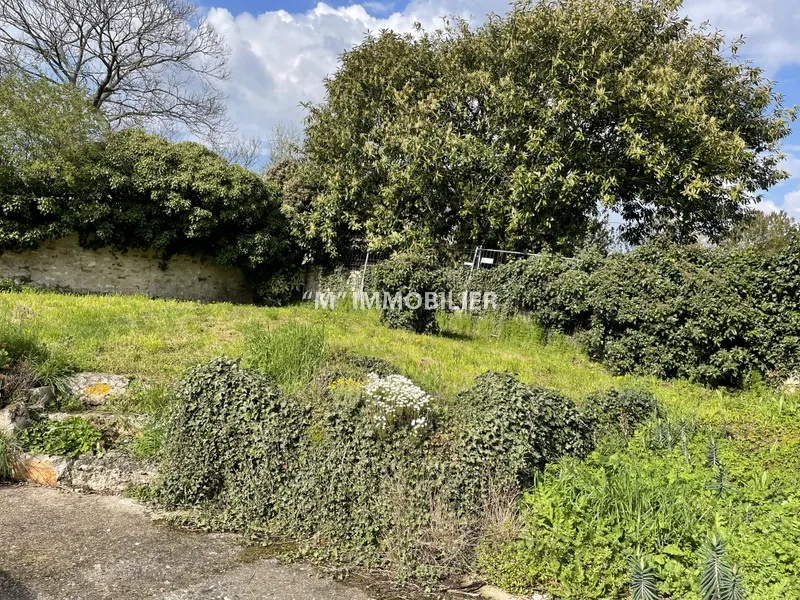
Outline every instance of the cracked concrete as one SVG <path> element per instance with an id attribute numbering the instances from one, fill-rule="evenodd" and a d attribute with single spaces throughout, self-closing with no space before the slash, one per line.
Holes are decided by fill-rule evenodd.
<path id="1" fill-rule="evenodd" d="M 50 488 L 21 485 L 0 486 L 0 600 L 258 600 L 269 599 L 292 600 L 371 600 L 371 596 L 362 590 L 319 577 L 312 567 L 300 564 L 284 565 L 273 559 L 250 560 L 232 535 L 196 533 L 176 529 L 154 520 L 145 508 L 131 501 L 111 496 L 90 495 Z"/>

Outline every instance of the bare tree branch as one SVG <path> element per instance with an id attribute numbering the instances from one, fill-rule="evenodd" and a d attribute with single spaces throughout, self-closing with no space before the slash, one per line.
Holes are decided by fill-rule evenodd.
<path id="1" fill-rule="evenodd" d="M 186 0 L 3 0 L 0 4 L 0 67 L 10 68 L 55 82 L 67 83 L 83 88 L 94 105 L 102 110 L 115 127 L 141 125 L 158 128 L 170 125 L 169 121 L 178 121 L 195 134 L 208 139 L 230 129 L 225 113 L 224 96 L 214 85 L 229 76 L 227 65 L 228 48 L 210 25 L 198 15 L 196 7 Z"/>

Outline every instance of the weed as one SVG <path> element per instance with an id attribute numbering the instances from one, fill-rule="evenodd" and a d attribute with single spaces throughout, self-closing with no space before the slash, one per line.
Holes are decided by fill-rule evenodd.
<path id="1" fill-rule="evenodd" d="M 0 482 L 5 481 L 11 478 L 14 464 L 20 452 L 19 446 L 15 437 L 11 433 L 0 432 Z"/>
<path id="2" fill-rule="evenodd" d="M 80 417 L 70 417 L 59 421 L 43 419 L 23 430 L 20 435 L 20 441 L 23 447 L 30 452 L 51 455 L 64 455 L 73 457 L 96 452 L 100 449 L 102 433 L 86 420 Z"/>

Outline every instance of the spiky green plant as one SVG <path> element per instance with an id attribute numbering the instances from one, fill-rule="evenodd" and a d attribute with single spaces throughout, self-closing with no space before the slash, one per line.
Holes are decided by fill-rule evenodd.
<path id="1" fill-rule="evenodd" d="M 714 437 L 710 437 L 705 449 L 706 461 L 706 465 L 710 468 L 715 468 L 720 465 L 719 452 L 719 448 L 718 443 Z"/>
<path id="2" fill-rule="evenodd" d="M 631 568 L 631 600 L 658 600 L 655 574 L 647 556 L 641 550 L 637 550 L 636 554 L 632 556 L 630 560 Z"/>
<path id="3" fill-rule="evenodd" d="M 713 477 L 708 487 L 719 499 L 731 488 L 724 465 L 718 464 Z"/>
<path id="4" fill-rule="evenodd" d="M 738 569 L 735 565 L 731 567 L 729 580 L 726 585 L 724 591 L 726 595 L 725 600 L 745 600 L 746 596 L 746 588 L 745 588 L 742 575 L 739 573 Z"/>
<path id="5" fill-rule="evenodd" d="M 704 600 L 744 600 L 746 593 L 741 576 L 736 567 L 732 567 L 727 560 L 725 550 L 725 543 L 722 537 L 716 533 L 712 533 L 707 540 L 704 552 L 700 586 L 701 594 Z"/>

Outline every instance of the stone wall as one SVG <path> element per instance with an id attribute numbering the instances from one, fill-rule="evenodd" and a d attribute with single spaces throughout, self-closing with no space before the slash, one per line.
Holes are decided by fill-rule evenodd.
<path id="1" fill-rule="evenodd" d="M 7 252 L 0 255 L 0 277 L 26 282 L 37 287 L 82 293 L 111 294 L 143 294 L 151 297 L 206 301 L 225 301 L 237 303 L 251 302 L 252 296 L 241 272 L 236 268 L 218 266 L 211 257 L 180 255 L 174 256 L 164 265 L 156 253 L 150 251 L 132 250 L 122 253 L 109 249 L 87 250 L 80 247 L 76 235 L 46 242 L 35 250 L 21 253 Z"/>

